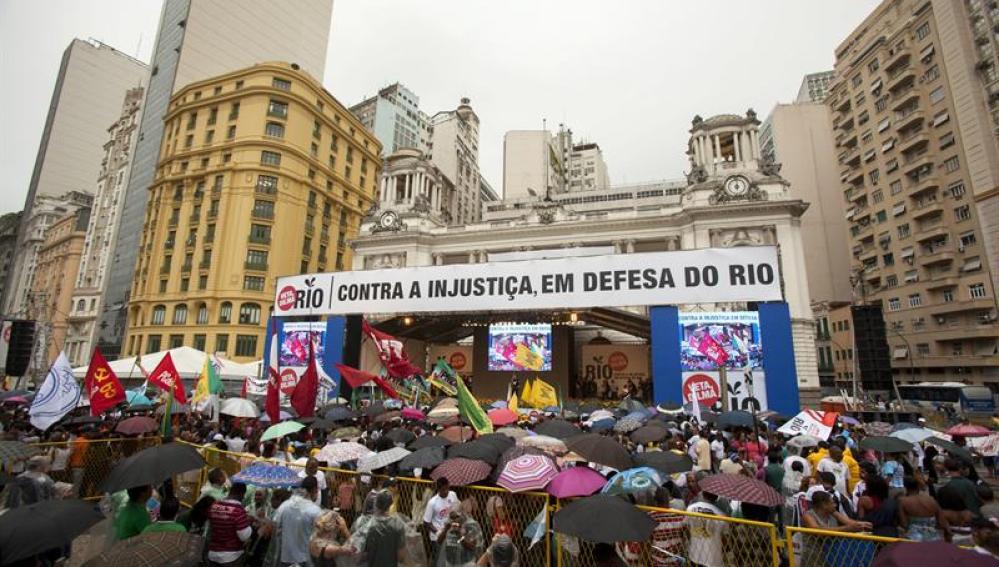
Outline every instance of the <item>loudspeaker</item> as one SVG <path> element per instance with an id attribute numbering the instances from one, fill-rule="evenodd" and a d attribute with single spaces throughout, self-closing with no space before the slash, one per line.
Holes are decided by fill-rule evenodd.
<path id="1" fill-rule="evenodd" d="M 12 320 L 11 333 L 5 371 L 7 376 L 24 376 L 28 370 L 35 340 L 36 323 L 32 320 Z"/>

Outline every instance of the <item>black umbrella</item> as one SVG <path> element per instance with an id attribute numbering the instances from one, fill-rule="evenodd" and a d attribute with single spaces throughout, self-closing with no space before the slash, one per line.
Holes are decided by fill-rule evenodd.
<path id="1" fill-rule="evenodd" d="M 10 509 L 0 517 L 0 564 L 7 564 L 34 556 L 55 548 L 59 548 L 68 544 L 104 517 L 94 504 L 78 500 L 47 500 L 35 504 Z"/>
<path id="2" fill-rule="evenodd" d="M 495 465 L 497 463 L 501 453 L 494 445 L 486 442 L 476 441 L 453 445 L 448 448 L 447 456 L 449 459 L 459 457 L 486 462 L 491 465 Z"/>
<path id="3" fill-rule="evenodd" d="M 585 433 L 565 440 L 566 447 L 589 461 L 620 470 L 625 470 L 632 467 L 633 461 L 629 453 L 620 443 L 609 437 L 591 433 Z"/>
<path id="4" fill-rule="evenodd" d="M 76 425 L 93 424 L 102 422 L 104 418 L 98 416 L 83 415 L 85 416 L 79 416 L 68 419 L 65 423 L 69 425 Z"/>
<path id="5" fill-rule="evenodd" d="M 722 412 L 717 419 L 717 425 L 722 428 L 727 427 L 754 427 L 755 422 L 755 418 L 752 413 L 740 410 Z"/>
<path id="6" fill-rule="evenodd" d="M 544 435 L 563 440 L 581 433 L 580 429 L 574 425 L 562 419 L 553 419 L 544 421 L 539 424 L 535 427 L 535 432 L 540 435 Z"/>
<path id="7" fill-rule="evenodd" d="M 603 494 L 599 494 L 574 501 L 554 514 L 553 521 L 554 531 L 579 538 L 586 541 L 601 543 L 613 543 L 623 541 L 648 541 L 656 524 L 647 513 L 617 496 Z"/>
<path id="8" fill-rule="evenodd" d="M 417 439 L 414 433 L 404 428 L 395 428 L 385 434 L 385 437 L 398 444 L 407 444 Z"/>
<path id="9" fill-rule="evenodd" d="M 425 447 L 414 452 L 404 458 L 398 465 L 400 470 L 412 470 L 416 468 L 431 469 L 445 460 L 445 449 L 442 447 Z"/>
<path id="10" fill-rule="evenodd" d="M 342 406 L 336 406 L 326 411 L 324 416 L 327 420 L 336 421 L 342 421 L 352 419 L 357 417 L 357 413 L 349 408 Z"/>
<path id="11" fill-rule="evenodd" d="M 102 484 L 102 492 L 115 492 L 137 486 L 156 485 L 176 474 L 179 474 L 204 467 L 206 463 L 200 454 L 191 446 L 178 443 L 167 443 L 145 449 L 119 462 L 111 471 Z"/>
<path id="12" fill-rule="evenodd" d="M 861 440 L 859 444 L 859 448 L 891 453 L 905 453 L 912 449 L 912 443 L 896 437 L 878 436 L 869 436 Z"/>
<path id="13" fill-rule="evenodd" d="M 661 441 L 669 435 L 669 431 L 664 426 L 650 425 L 646 425 L 630 433 L 631 440 L 639 444 L 653 443 Z"/>
<path id="14" fill-rule="evenodd" d="M 433 436 L 427 435 L 425 436 L 419 437 L 414 441 L 408 444 L 408 449 L 415 451 L 423 448 L 434 447 L 446 447 L 452 444 L 452 441 L 440 436 Z"/>
<path id="15" fill-rule="evenodd" d="M 318 430 L 327 431 L 332 429 L 337 425 L 334 421 L 327 418 L 320 418 L 312 421 L 308 426 L 309 429 L 314 430 Z"/>
<path id="16" fill-rule="evenodd" d="M 363 415 L 370 417 L 374 417 L 381 414 L 387 411 L 382 402 L 376 402 L 371 404 L 362 410 Z"/>
<path id="17" fill-rule="evenodd" d="M 957 445 L 951 441 L 946 440 L 935 436 L 926 439 L 925 442 L 935 445 L 945 450 L 952 455 L 960 458 L 968 462 L 973 462 L 972 454 L 965 448 Z"/>
<path id="18" fill-rule="evenodd" d="M 487 443 L 493 446 L 501 453 L 516 444 L 516 440 L 502 433 L 492 433 L 481 436 L 477 440 L 478 442 Z"/>
<path id="19" fill-rule="evenodd" d="M 584 414 L 590 414 L 601 409 L 605 409 L 600 405 L 595 403 L 589 402 L 591 403 L 586 403 L 580 406 L 579 413 Z"/>
<path id="20" fill-rule="evenodd" d="M 672 474 L 691 471 L 693 468 L 693 460 L 688 456 L 675 453 L 672 451 L 653 451 L 638 454 L 635 458 L 636 463 L 641 466 L 647 466 L 668 474 Z"/>

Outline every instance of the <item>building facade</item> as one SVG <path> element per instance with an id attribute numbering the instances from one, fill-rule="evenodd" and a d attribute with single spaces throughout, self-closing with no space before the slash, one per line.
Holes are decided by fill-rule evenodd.
<path id="1" fill-rule="evenodd" d="M 0 216 L 0 298 L 4 297 L 7 283 L 7 276 L 16 253 L 17 237 L 23 211 L 8 213 Z"/>
<path id="2" fill-rule="evenodd" d="M 282 4 L 279 11 L 269 0 L 248 0 L 240 2 L 237 10 L 227 3 L 208 0 L 165 0 L 161 14 L 137 144 L 133 157 L 119 228 L 107 276 L 104 306 L 100 314 L 97 341 L 110 357 L 119 355 L 126 324 L 126 310 L 136 265 L 150 187 L 156 182 L 155 175 L 164 133 L 163 126 L 173 93 L 189 84 L 261 62 L 277 60 L 293 62 L 312 76 L 323 78 L 332 12 L 332 0 L 291 0 Z M 102 124 L 110 123 L 118 113 L 109 116 Z"/>
<path id="3" fill-rule="evenodd" d="M 427 156 L 454 185 L 456 196 L 453 203 L 452 218 L 454 223 L 461 224 L 476 222 L 481 216 L 481 176 L 478 163 L 479 147 L 479 118 L 470 105 L 470 99 L 466 97 L 461 99 L 459 106 L 454 110 L 437 112 L 431 119 L 432 134 L 430 147 Z"/>
<path id="4" fill-rule="evenodd" d="M 393 230 L 402 225 L 408 217 L 425 215 L 442 225 L 452 224 L 453 218 L 452 212 L 456 198 L 455 187 L 433 162 L 427 160 L 421 151 L 413 148 L 406 148 L 393 153 L 384 159 L 380 188 L 375 206 L 368 213 L 369 218 L 378 218 L 379 229 Z"/>
<path id="5" fill-rule="evenodd" d="M 504 136 L 503 159 L 504 164 L 503 177 L 503 190 L 504 198 L 526 197 L 532 193 L 539 195 L 563 193 L 569 190 L 570 162 L 573 152 L 572 131 L 561 127 L 555 135 L 546 129 L 538 130 L 522 130 L 508 131 Z"/>
<path id="6" fill-rule="evenodd" d="M 569 163 L 568 191 L 589 190 L 604 190 L 610 187 L 610 180 L 607 166 L 604 160 L 602 152 L 598 144 L 594 143 L 584 143 L 573 145 Z"/>
<path id="7" fill-rule="evenodd" d="M 825 71 L 823 72 L 813 73 L 806 75 L 803 79 L 797 95 L 795 99 L 795 103 L 822 103 L 828 95 L 830 87 L 834 80 L 835 76 L 835 71 Z"/>
<path id="8" fill-rule="evenodd" d="M 334 271 L 353 264 L 349 244 L 378 193 L 381 148 L 376 138 L 316 80 L 292 63 L 264 63 L 189 85 L 173 95 L 165 121 L 165 133 L 140 237 L 140 250 L 129 305 L 124 354 L 135 355 L 186 345 L 243 362 L 261 358 L 267 318 L 277 276 L 314 271 Z"/>
<path id="9" fill-rule="evenodd" d="M 404 148 L 413 148 L 427 153 L 431 136 L 430 119 L 419 107 L 419 98 L 402 84 L 397 82 L 379 90 L 377 94 L 349 108 L 367 128 L 373 132 L 382 145 L 385 155 L 391 155 Z"/>
<path id="10" fill-rule="evenodd" d="M 96 40 L 74 39 L 64 52 L 49 107 L 27 193 L 17 247 L 4 287 L 7 292 L 0 297 L 0 304 L 9 316 L 22 306 L 24 297 L 30 289 L 31 274 L 24 272 L 36 264 L 33 247 L 26 245 L 32 231 L 24 223 L 32 218 L 31 209 L 38 196 L 57 196 L 90 188 L 98 177 L 101 155 L 107 126 L 119 115 L 121 96 L 127 90 L 148 82 L 149 69 L 146 64 Z"/>
<path id="11" fill-rule="evenodd" d="M 435 221 L 428 215 L 413 216 L 393 230 L 383 230 L 379 217 L 363 224 L 361 235 L 355 242 L 354 269 L 478 263 L 505 256 L 571 248 L 591 249 L 621 254 L 749 245 L 779 244 L 785 297 L 791 311 L 795 361 L 803 402 L 817 403 L 819 392 L 812 312 L 810 308 L 805 250 L 800 237 L 800 217 L 809 205 L 791 195 L 787 184 L 773 168 L 761 167 L 755 114 L 746 116 L 723 115 L 704 120 L 697 116 L 692 124 L 690 144 L 691 171 L 686 181 L 654 183 L 587 192 L 520 197 L 510 196 L 485 208 L 482 221 L 455 228 Z M 700 308 L 746 309 L 746 304 L 704 305 Z M 645 306 L 637 306 L 632 312 L 641 313 Z"/>
<path id="12" fill-rule="evenodd" d="M 879 304 L 883 309 L 894 375 L 901 382 L 962 381 L 999 387 L 999 367 L 994 363 L 999 352 L 994 258 L 989 249 L 999 234 L 999 226 L 990 211 L 999 173 L 992 122 L 979 119 L 986 114 L 986 89 L 974 72 L 976 57 L 964 2 L 947 0 L 895 0 L 882 3 L 836 50 L 836 81 L 826 102 L 832 110 L 852 259 L 852 274 L 857 302 Z"/>
<path id="13" fill-rule="evenodd" d="M 91 209 L 82 207 L 56 220 L 45 232 L 45 238 L 37 254 L 38 262 L 29 300 L 28 318 L 37 321 L 35 355 L 32 366 L 34 375 L 43 375 L 64 347 L 69 315 L 72 309 L 73 293 L 73 279 L 65 275 L 78 272 Z"/>
<path id="14" fill-rule="evenodd" d="M 104 145 L 104 152 L 80 262 L 75 282 L 65 341 L 65 351 L 73 366 L 86 364 L 93 349 L 96 318 L 102 309 L 105 279 L 118 228 L 131 161 L 137 141 L 141 106 L 144 96 L 144 88 L 138 87 L 127 91 L 122 104 L 120 117 L 108 128 L 108 139 Z"/>

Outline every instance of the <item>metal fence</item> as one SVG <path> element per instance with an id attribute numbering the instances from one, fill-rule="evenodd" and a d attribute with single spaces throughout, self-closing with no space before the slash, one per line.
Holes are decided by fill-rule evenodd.
<path id="1" fill-rule="evenodd" d="M 118 462 L 143 449 L 160 443 L 160 437 L 141 438 L 79 439 L 73 442 L 51 442 L 34 444 L 42 454 L 47 456 L 56 467 L 49 471 L 49 475 L 54 481 L 72 484 L 74 494 L 83 499 L 98 499 L 103 495 L 99 487 L 111 470 Z"/>
<path id="2" fill-rule="evenodd" d="M 787 527 L 785 547 L 789 550 L 789 567 L 850 567 L 871 565 L 878 552 L 887 545 L 903 540 L 878 536 L 794 527 Z"/>

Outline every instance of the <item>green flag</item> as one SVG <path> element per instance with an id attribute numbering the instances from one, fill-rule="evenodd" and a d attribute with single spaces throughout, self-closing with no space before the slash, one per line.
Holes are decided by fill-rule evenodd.
<path id="1" fill-rule="evenodd" d="M 160 433 L 162 437 L 167 437 L 172 436 L 172 416 L 173 394 L 173 390 L 168 391 L 168 395 L 164 413 L 161 423 Z"/>
<path id="2" fill-rule="evenodd" d="M 459 374 L 455 373 L 455 379 L 457 388 L 458 406 L 460 414 L 465 417 L 479 434 L 492 433 L 493 429 L 492 425 L 486 413 L 469 391 L 465 385 Z"/>

